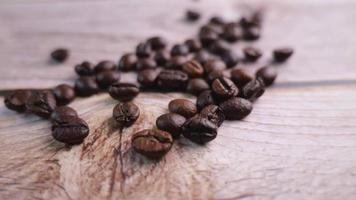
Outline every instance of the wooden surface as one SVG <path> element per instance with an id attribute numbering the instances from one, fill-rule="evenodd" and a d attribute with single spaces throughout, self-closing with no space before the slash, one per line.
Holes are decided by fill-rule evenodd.
<path id="1" fill-rule="evenodd" d="M 182 139 L 175 143 L 172 150 L 159 162 L 150 161 L 134 153 L 130 147 L 130 137 L 136 130 L 153 127 L 156 117 L 165 112 L 170 99 L 184 96 L 176 93 L 168 94 L 143 93 L 134 101 L 139 105 L 142 114 L 136 124 L 120 132 L 111 121 L 111 111 L 116 102 L 105 94 L 85 99 L 78 99 L 71 104 L 90 125 L 91 133 L 82 145 L 67 148 L 51 139 L 49 123 L 34 116 L 19 115 L 4 108 L 2 96 L 0 106 L 0 199 L 324 199 L 356 199 L 356 39 L 355 34 L 356 2 L 332 0 L 270 1 L 248 1 L 250 5 L 266 7 L 266 18 L 262 40 L 255 44 L 266 51 L 263 59 L 255 66 L 245 66 L 246 70 L 253 72 L 257 66 L 267 63 L 270 57 L 268 51 L 278 46 L 290 45 L 296 49 L 296 53 L 286 65 L 278 67 L 280 74 L 275 85 L 257 102 L 251 115 L 240 122 L 224 122 L 217 139 L 205 146 L 199 146 Z M 85 59 L 96 61 L 103 59 L 117 60 L 123 52 L 132 51 L 137 42 L 158 33 L 173 42 L 179 42 L 194 35 L 198 25 L 184 23 L 181 18 L 186 8 L 200 8 L 206 18 L 215 13 L 231 18 L 239 16 L 247 7 L 242 1 L 163 1 L 96 1 L 2 0 L 0 4 L 0 90 L 5 90 L 24 87 L 45 88 L 64 82 L 72 83 L 74 78 L 73 65 Z M 73 53 L 66 64 L 56 65 L 49 63 L 48 52 L 58 46 L 69 47 Z M 127 75 L 124 79 L 134 79 L 134 75 Z M 237 44 L 235 49 L 240 49 L 244 44 Z"/>

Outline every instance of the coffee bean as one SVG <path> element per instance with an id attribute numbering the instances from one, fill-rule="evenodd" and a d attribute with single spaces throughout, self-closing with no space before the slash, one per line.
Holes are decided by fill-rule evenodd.
<path id="1" fill-rule="evenodd" d="M 210 54 L 206 51 L 205 50 L 201 50 L 197 52 L 194 57 L 194 60 L 198 61 L 199 63 L 203 65 L 210 59 L 211 59 L 211 58 Z"/>
<path id="2" fill-rule="evenodd" d="M 162 51 L 157 51 L 155 54 L 154 59 L 156 62 L 158 66 L 162 66 L 162 67 L 166 66 L 170 59 L 170 54 L 165 50 L 160 50 Z"/>
<path id="3" fill-rule="evenodd" d="M 213 71 L 221 71 L 226 69 L 226 65 L 223 61 L 216 59 L 209 59 L 204 65 L 204 67 L 203 65 L 206 74 L 208 74 Z"/>
<path id="4" fill-rule="evenodd" d="M 182 69 L 189 77 L 193 78 L 202 77 L 204 74 L 204 69 L 200 63 L 194 60 L 190 60 L 183 65 Z"/>
<path id="5" fill-rule="evenodd" d="M 208 24 L 201 27 L 199 31 L 202 32 L 207 31 L 209 32 L 210 30 L 216 33 L 218 36 L 222 34 L 223 33 L 223 29 L 224 25 L 221 25 L 212 23 L 208 23 Z"/>
<path id="6" fill-rule="evenodd" d="M 81 77 L 75 81 L 75 85 L 74 87 L 76 95 L 83 97 L 87 97 L 97 93 L 99 90 L 99 88 L 96 82 L 94 77 L 88 76 L 83 76 Z"/>
<path id="7" fill-rule="evenodd" d="M 115 70 L 116 66 L 117 65 L 113 62 L 108 60 L 104 60 L 102 61 L 101 61 L 95 66 L 94 71 L 96 74 L 100 73 L 104 71 L 111 71 Z"/>
<path id="8" fill-rule="evenodd" d="M 219 38 L 219 33 L 218 33 L 210 27 L 208 29 L 207 26 L 203 26 L 205 27 L 202 27 L 199 33 L 199 37 L 200 41 L 204 48 L 209 46 Z"/>
<path id="9" fill-rule="evenodd" d="M 200 116 L 196 116 L 189 119 L 184 123 L 183 128 L 183 136 L 187 138 L 193 142 L 200 144 L 204 144 L 211 141 L 216 138 L 217 134 L 217 126 L 206 118 Z"/>
<path id="10" fill-rule="evenodd" d="M 268 86 L 272 85 L 275 80 L 277 76 L 277 72 L 275 68 L 271 67 L 261 67 L 256 73 L 256 77 L 261 78 L 266 86 Z"/>
<path id="11" fill-rule="evenodd" d="M 254 101 L 261 96 L 262 96 L 265 91 L 265 86 L 263 80 L 259 78 L 258 78 L 251 81 L 244 86 L 241 92 L 241 96 L 246 99 L 253 102 Z"/>
<path id="12" fill-rule="evenodd" d="M 151 45 L 147 43 L 139 43 L 137 47 L 136 48 L 136 54 L 138 58 L 146 58 L 150 57 L 150 56 L 152 52 Z"/>
<path id="13" fill-rule="evenodd" d="M 144 129 L 134 134 L 131 139 L 132 146 L 135 151 L 149 158 L 154 159 L 158 159 L 162 157 L 164 155 L 171 149 L 173 142 L 172 136 L 167 132 L 159 130 L 153 129 Z"/>
<path id="14" fill-rule="evenodd" d="M 231 73 L 231 80 L 235 83 L 238 88 L 242 89 L 245 85 L 251 81 L 252 81 L 253 78 L 244 71 L 241 69 L 238 68 L 231 70 L 230 75 Z"/>
<path id="15" fill-rule="evenodd" d="M 218 98 L 222 100 L 237 96 L 239 91 L 235 84 L 228 78 L 224 77 L 220 78 L 218 78 L 213 81 L 212 86 L 211 86 L 214 93 Z"/>
<path id="16" fill-rule="evenodd" d="M 203 79 L 201 78 L 195 78 L 190 80 L 189 81 L 187 87 L 187 92 L 195 95 L 199 95 L 202 92 L 206 90 L 209 90 L 210 88 L 209 84 Z"/>
<path id="17" fill-rule="evenodd" d="M 260 38 L 260 34 L 261 34 L 260 28 L 256 27 L 249 27 L 251 28 L 244 29 L 243 32 L 243 38 L 244 40 L 251 41 L 256 40 Z"/>
<path id="18" fill-rule="evenodd" d="M 227 120 L 240 120 L 244 118 L 250 114 L 253 108 L 252 103 L 249 101 L 245 99 L 237 97 L 234 97 L 220 104 L 219 108 L 220 107 Z"/>
<path id="19" fill-rule="evenodd" d="M 118 64 L 118 70 L 125 71 L 131 71 L 136 69 L 137 62 L 138 60 L 136 55 L 132 53 L 127 53 L 122 56 Z"/>
<path id="20" fill-rule="evenodd" d="M 31 96 L 28 100 L 27 104 L 26 105 L 27 110 L 43 118 L 49 118 L 56 106 L 56 101 L 54 96 L 52 92 L 47 90 L 42 90 L 44 91 L 33 91 Z"/>
<path id="21" fill-rule="evenodd" d="M 188 10 L 186 13 L 186 19 L 189 21 L 193 21 L 191 22 L 199 20 L 200 16 L 201 17 L 200 13 L 194 10 Z"/>
<path id="22" fill-rule="evenodd" d="M 152 50 L 156 51 L 164 49 L 167 45 L 168 42 L 163 38 L 162 37 L 156 36 L 157 37 L 153 37 L 149 39 L 148 39 L 147 43 L 151 46 Z"/>
<path id="23" fill-rule="evenodd" d="M 26 104 L 27 102 L 30 98 L 32 94 L 33 93 L 29 90 L 16 90 L 14 91 L 13 91 L 8 95 L 5 97 L 4 102 L 5 105 L 8 109 L 13 110 L 18 112 L 22 112 L 26 111 Z"/>
<path id="24" fill-rule="evenodd" d="M 94 67 L 92 63 L 87 61 L 83 61 L 83 62 L 75 66 L 75 72 L 80 76 L 89 76 L 94 75 Z"/>
<path id="25" fill-rule="evenodd" d="M 71 102 L 75 99 L 75 92 L 73 87 L 69 85 L 65 84 L 60 84 L 53 89 L 53 93 L 55 97 L 57 104 L 58 105 L 60 106 L 69 104 Z"/>
<path id="26" fill-rule="evenodd" d="M 137 70 L 141 71 L 142 70 L 149 69 L 153 69 L 157 67 L 157 64 L 153 58 L 149 57 L 145 58 L 139 58 L 136 66 Z"/>
<path id="27" fill-rule="evenodd" d="M 143 70 L 138 73 L 137 80 L 140 83 L 141 87 L 142 87 L 147 89 L 152 88 L 156 86 L 156 81 L 158 74 L 159 76 L 160 70 L 158 69 L 145 69 L 147 70 Z"/>
<path id="28" fill-rule="evenodd" d="M 58 121 L 52 125 L 52 135 L 55 140 L 71 145 L 78 144 L 82 143 L 84 139 L 88 136 L 89 132 L 89 127 L 87 123 L 82 119 L 77 117 L 71 116 L 64 116 L 66 117 L 62 117 L 60 121 Z"/>
<path id="29" fill-rule="evenodd" d="M 173 46 L 171 50 L 171 56 L 185 56 L 189 54 L 189 49 L 187 45 L 183 44 L 177 44 Z"/>
<path id="30" fill-rule="evenodd" d="M 57 49 L 52 52 L 51 53 L 51 58 L 55 61 L 61 63 L 65 61 L 69 56 L 69 50 L 67 49 L 61 48 L 59 48 Z"/>
<path id="31" fill-rule="evenodd" d="M 260 51 L 259 49 L 252 47 L 247 47 L 243 49 L 244 57 L 245 57 L 245 61 L 250 62 L 254 62 L 258 60 L 262 55 L 261 49 Z"/>
<path id="32" fill-rule="evenodd" d="M 117 123 L 118 122 L 121 125 L 125 127 L 128 127 L 132 125 L 138 118 L 140 114 L 140 110 L 138 106 L 131 102 L 127 102 L 123 103 L 119 103 L 114 107 L 113 112 L 113 117 Z"/>
<path id="33" fill-rule="evenodd" d="M 218 106 L 214 105 L 209 105 L 207 106 L 201 110 L 200 115 L 201 117 L 206 118 L 217 126 L 220 127 L 223 122 L 225 119 L 225 117 L 222 111 Z"/>
<path id="34" fill-rule="evenodd" d="M 229 77 L 229 75 L 227 71 L 222 71 L 216 70 L 218 71 L 213 71 L 208 74 L 205 78 L 207 81 L 207 82 L 211 84 L 215 79 L 225 77 Z"/>
<path id="35" fill-rule="evenodd" d="M 221 36 L 224 40 L 229 42 L 232 43 L 237 41 L 241 39 L 242 37 L 242 30 L 235 24 L 229 24 L 225 26 L 222 34 L 221 35 Z"/>
<path id="36" fill-rule="evenodd" d="M 183 65 L 188 61 L 188 58 L 185 56 L 173 56 L 168 63 L 167 62 L 166 68 L 171 69 L 178 70 L 182 70 Z"/>
<path id="37" fill-rule="evenodd" d="M 78 117 L 78 115 L 76 111 L 72 108 L 67 106 L 60 106 L 55 108 L 50 117 L 52 122 L 55 123 L 59 122 L 63 119 L 62 118 L 69 116 L 76 117 Z"/>
<path id="38" fill-rule="evenodd" d="M 175 99 L 171 101 L 170 100 L 168 107 L 170 112 L 182 115 L 183 117 L 188 118 L 193 117 L 196 113 L 197 115 L 197 109 L 196 105 L 192 102 L 186 99 Z"/>
<path id="39" fill-rule="evenodd" d="M 239 61 L 239 59 L 235 52 L 229 51 L 224 53 L 223 53 L 220 55 L 219 55 L 221 59 L 226 65 L 229 68 L 231 68 L 237 65 Z"/>
<path id="40" fill-rule="evenodd" d="M 158 129 L 169 132 L 172 136 L 174 138 L 179 138 L 179 135 L 180 137 L 182 131 L 182 127 L 186 120 L 184 117 L 178 114 L 172 113 L 166 113 L 168 114 L 164 114 L 158 117 L 156 121 L 156 125 Z"/>
<path id="41" fill-rule="evenodd" d="M 181 71 L 177 70 L 162 70 L 159 74 L 157 78 L 157 85 L 160 89 L 168 91 L 177 90 L 184 90 L 186 87 L 188 80 L 188 75 L 185 73 Z"/>
<path id="42" fill-rule="evenodd" d="M 221 55 L 230 51 L 230 47 L 229 46 L 225 41 L 221 40 L 217 40 L 213 42 L 212 43 L 209 47 L 209 51 L 214 54 L 217 55 Z"/>
<path id="43" fill-rule="evenodd" d="M 130 101 L 136 97 L 139 93 L 139 89 L 135 84 L 129 83 L 115 83 L 111 85 L 109 89 L 109 93 L 111 97 L 117 100 L 127 102 L 125 101 Z"/>
<path id="44" fill-rule="evenodd" d="M 224 19 L 218 16 L 215 16 L 211 18 L 209 22 L 209 24 L 220 25 L 224 25 L 225 23 Z"/>
<path id="45" fill-rule="evenodd" d="M 253 27 L 259 27 L 261 25 L 260 22 L 259 18 L 257 18 L 257 15 L 252 15 L 250 16 L 243 16 L 240 20 L 240 26 L 244 28 L 245 29 Z"/>
<path id="46" fill-rule="evenodd" d="M 98 84 L 101 89 L 107 89 L 110 85 L 119 81 L 121 76 L 119 75 L 121 74 L 116 71 L 104 71 L 96 75 L 96 80 Z"/>
<path id="47" fill-rule="evenodd" d="M 201 110 L 207 106 L 212 105 L 216 105 L 217 103 L 214 96 L 212 91 L 211 90 L 207 90 L 202 92 L 201 92 L 197 98 L 196 103 L 198 109 Z"/>
<path id="48" fill-rule="evenodd" d="M 185 44 L 188 48 L 191 53 L 196 52 L 197 52 L 202 49 L 202 44 L 200 43 L 201 42 L 195 39 L 189 39 L 185 41 Z"/>
<path id="49" fill-rule="evenodd" d="M 286 47 L 284 48 L 280 48 L 276 49 L 273 51 L 274 61 L 277 62 L 285 62 L 293 53 L 294 52 L 292 48 Z"/>

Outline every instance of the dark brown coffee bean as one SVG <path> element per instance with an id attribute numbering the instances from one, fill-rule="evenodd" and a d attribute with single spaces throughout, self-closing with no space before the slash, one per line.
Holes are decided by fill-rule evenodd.
<path id="1" fill-rule="evenodd" d="M 28 101 L 26 105 L 27 110 L 41 117 L 45 118 L 49 118 L 56 106 L 56 101 L 54 96 L 52 92 L 47 90 L 43 90 L 45 91 L 33 91 L 31 96 Z"/>
<path id="2" fill-rule="evenodd" d="M 199 33 L 199 38 L 201 43 L 204 47 L 208 47 L 209 46 L 219 38 L 219 33 L 218 33 L 212 28 L 211 27 L 207 28 L 207 26 L 203 26 L 205 27 L 202 27 Z"/>
<path id="3" fill-rule="evenodd" d="M 204 74 L 204 69 L 202 65 L 198 62 L 194 60 L 190 60 L 183 65 L 182 69 L 189 77 L 193 78 L 202 77 Z"/>
<path id="4" fill-rule="evenodd" d="M 65 84 L 60 84 L 53 89 L 53 93 L 56 99 L 57 105 L 62 106 L 62 105 L 66 105 L 73 101 L 75 98 L 76 97 L 74 89 L 72 86 Z"/>
<path id="5" fill-rule="evenodd" d="M 69 50 L 67 50 L 69 49 L 59 48 L 57 49 L 52 52 L 51 53 L 51 57 L 54 61 L 62 63 L 63 62 L 69 57 Z"/>
<path id="6" fill-rule="evenodd" d="M 254 101 L 261 96 L 262 96 L 265 91 L 265 86 L 263 80 L 259 78 L 258 78 L 251 81 L 244 86 L 241 92 L 241 97 L 242 97 L 249 100 L 253 102 Z"/>
<path id="7" fill-rule="evenodd" d="M 208 74 L 205 78 L 210 85 L 215 79 L 225 77 L 229 78 L 228 72 L 227 71 L 223 71 L 217 70 L 218 71 L 213 71 Z"/>
<path id="8" fill-rule="evenodd" d="M 8 109 L 13 110 L 18 112 L 22 112 L 26 111 L 26 104 L 30 98 L 32 94 L 33 93 L 29 90 L 15 90 L 5 97 L 4 102 L 5 105 Z"/>
<path id="9" fill-rule="evenodd" d="M 196 52 L 197 52 L 202 49 L 202 44 L 200 43 L 201 42 L 195 39 L 189 39 L 185 41 L 185 44 L 188 48 L 191 53 Z"/>
<path id="10" fill-rule="evenodd" d="M 76 71 L 77 75 L 82 76 L 89 76 L 94 75 L 94 67 L 92 63 L 87 61 L 83 61 L 83 62 L 75 66 L 75 73 Z"/>
<path id="11" fill-rule="evenodd" d="M 188 80 L 188 75 L 185 73 L 181 71 L 177 70 L 162 70 L 158 76 L 156 82 L 157 80 L 157 85 L 160 89 L 168 91 L 175 90 L 185 90 Z"/>
<path id="12" fill-rule="evenodd" d="M 155 53 L 154 59 L 156 62 L 158 66 L 160 66 L 165 67 L 170 60 L 170 53 L 169 55 L 168 51 L 164 50 L 160 50 Z"/>
<path id="13" fill-rule="evenodd" d="M 217 126 L 220 127 L 221 125 L 225 119 L 225 117 L 222 111 L 218 106 L 214 105 L 209 105 L 207 106 L 201 110 L 200 115 L 202 117 L 206 118 Z"/>
<path id="14" fill-rule="evenodd" d="M 186 120 L 184 117 L 178 114 L 174 113 L 166 113 L 168 114 L 164 114 L 158 117 L 156 121 L 156 125 L 158 129 L 169 132 L 172 136 L 174 138 L 179 138 L 182 132 L 182 127 Z"/>
<path id="15" fill-rule="evenodd" d="M 225 23 L 224 19 L 218 16 L 215 16 L 211 18 L 209 22 L 209 24 L 220 25 L 224 25 Z"/>
<path id="16" fill-rule="evenodd" d="M 148 88 L 152 88 L 156 86 L 156 81 L 158 74 L 159 76 L 160 70 L 158 69 L 147 69 L 139 72 L 137 77 L 137 81 L 140 83 L 141 87 L 148 89 Z"/>
<path id="17" fill-rule="evenodd" d="M 221 36 L 224 40 L 229 42 L 232 43 L 237 41 L 241 39 L 243 34 L 242 35 L 242 30 L 235 24 L 229 24 L 225 26 L 222 34 L 221 35 Z"/>
<path id="18" fill-rule="evenodd" d="M 82 119 L 77 117 L 69 116 L 65 116 L 67 117 L 62 117 L 60 121 L 58 121 L 52 125 L 52 135 L 54 139 L 60 142 L 61 142 L 72 145 L 74 144 L 78 144 L 82 143 L 84 139 L 88 136 L 89 132 L 89 127 L 87 123 Z"/>
<path id="19" fill-rule="evenodd" d="M 222 100 L 237 96 L 239 91 L 237 87 L 229 78 L 223 77 L 222 78 L 218 78 L 213 81 L 212 86 L 211 86 L 214 93 L 218 98 Z"/>
<path id="20" fill-rule="evenodd" d="M 182 70 L 183 65 L 188 61 L 188 58 L 185 56 L 173 56 L 167 64 L 166 67 L 167 68 L 169 69 Z"/>
<path id="21" fill-rule="evenodd" d="M 171 101 L 170 100 L 168 107 L 170 112 L 182 115 L 183 116 L 186 118 L 188 118 L 193 117 L 196 113 L 197 115 L 197 109 L 196 105 L 192 102 L 186 99 L 175 99 Z"/>
<path id="22" fill-rule="evenodd" d="M 208 74 L 213 71 L 221 71 L 226 69 L 226 65 L 223 61 L 216 59 L 211 59 L 209 60 L 205 63 L 203 67 L 204 67 L 205 73 Z"/>
<path id="23" fill-rule="evenodd" d="M 136 69 L 137 62 L 138 60 L 136 55 L 132 53 L 127 53 L 122 56 L 118 64 L 118 70 L 123 71 L 131 71 Z"/>
<path id="24" fill-rule="evenodd" d="M 251 81 L 252 81 L 253 78 L 241 69 L 238 68 L 236 69 L 231 70 L 231 80 L 235 83 L 238 88 L 242 89 L 245 85 Z"/>
<path id="25" fill-rule="evenodd" d="M 98 84 L 101 89 L 106 89 L 111 85 L 119 81 L 121 76 L 119 75 L 121 74 L 116 71 L 104 71 L 96 75 L 96 80 Z"/>
<path id="26" fill-rule="evenodd" d="M 234 97 L 220 104 L 220 107 L 226 118 L 226 119 L 231 120 L 240 120 L 244 118 L 250 114 L 253 108 L 252 104 L 251 102 L 247 100 L 242 98 Z"/>
<path id="27" fill-rule="evenodd" d="M 60 106 L 55 108 L 50 117 L 52 122 L 53 123 L 61 122 L 62 118 L 69 116 L 76 117 L 78 117 L 78 115 L 76 111 L 72 108 L 67 106 Z"/>
<path id="28" fill-rule="evenodd" d="M 227 51 L 229 52 L 221 53 L 223 54 L 219 55 L 221 59 L 226 65 L 229 68 L 231 68 L 237 65 L 239 61 L 239 59 L 237 55 L 235 55 L 237 54 L 231 51 Z"/>
<path id="29" fill-rule="evenodd" d="M 271 67 L 261 67 L 256 73 L 256 77 L 261 78 L 263 81 L 265 85 L 265 86 L 269 86 L 273 84 L 277 76 L 277 72 L 275 68 Z"/>
<path id="30" fill-rule="evenodd" d="M 284 48 L 280 48 L 276 49 L 273 51 L 274 61 L 277 62 L 285 62 L 290 57 L 293 53 L 294 52 L 292 48 L 286 47 Z"/>
<path id="31" fill-rule="evenodd" d="M 189 49 L 187 45 L 183 44 L 177 44 L 173 46 L 171 50 L 171 56 L 185 56 L 189 54 Z"/>
<path id="32" fill-rule="evenodd" d="M 254 15 L 250 15 L 252 16 L 243 16 L 240 20 L 240 26 L 244 28 L 245 29 L 253 27 L 259 27 L 261 25 L 260 22 L 259 18 L 257 18 L 257 14 L 254 18 Z"/>
<path id="33" fill-rule="evenodd" d="M 192 22 L 195 21 L 199 20 L 201 16 L 200 13 L 194 10 L 188 10 L 186 13 L 186 18 L 187 20 Z"/>
<path id="34" fill-rule="evenodd" d="M 209 47 L 209 51 L 214 54 L 217 55 L 221 55 L 230 51 L 230 47 L 229 46 L 225 41 L 221 40 L 216 40 L 216 41 L 212 43 Z"/>
<path id="35" fill-rule="evenodd" d="M 136 48 L 136 54 L 138 58 L 146 58 L 150 57 L 150 56 L 152 52 L 151 45 L 147 43 L 139 43 L 137 47 Z"/>
<path id="36" fill-rule="evenodd" d="M 99 90 L 99 88 L 94 77 L 88 76 L 83 76 L 81 77 L 75 81 L 75 85 L 74 87 L 76 95 L 83 97 L 87 97 L 97 93 Z"/>
<path id="37" fill-rule="evenodd" d="M 189 81 L 187 87 L 187 92 L 195 95 L 199 95 L 202 92 L 206 90 L 209 90 L 210 88 L 209 84 L 203 79 L 201 78 L 195 78 L 190 80 Z"/>
<path id="38" fill-rule="evenodd" d="M 251 41 L 259 39 L 261 34 L 260 28 L 256 27 L 249 27 L 251 28 L 244 29 L 243 32 L 243 36 L 244 40 Z"/>
<path id="39" fill-rule="evenodd" d="M 162 37 L 156 36 L 157 37 L 153 37 L 149 39 L 148 39 L 147 43 L 151 46 L 152 50 L 156 51 L 164 49 L 167 45 L 168 42 L 163 38 Z"/>
<path id="40" fill-rule="evenodd" d="M 199 94 L 198 98 L 197 96 L 196 104 L 198 109 L 201 110 L 205 107 L 209 105 L 216 105 L 217 103 L 214 96 L 212 91 L 210 90 L 206 90 Z"/>
<path id="41" fill-rule="evenodd" d="M 214 32 L 218 34 L 218 36 L 222 34 L 223 32 L 224 25 L 221 25 L 212 23 L 208 23 L 207 25 L 201 27 L 200 31 L 212 30 Z"/>
<path id="42" fill-rule="evenodd" d="M 117 123 L 118 122 L 121 126 L 127 127 L 131 126 L 138 118 L 140 114 L 140 110 L 138 106 L 131 102 L 126 102 L 124 103 L 119 103 L 114 107 L 113 112 L 113 117 Z"/>
<path id="43" fill-rule="evenodd" d="M 211 59 L 211 55 L 206 51 L 205 50 L 201 50 L 197 52 L 194 57 L 194 60 L 198 61 L 199 63 L 203 65 L 210 59 Z"/>
<path id="44" fill-rule="evenodd" d="M 135 84 L 129 83 L 115 83 L 111 85 L 109 89 L 109 93 L 111 97 L 117 100 L 127 102 L 125 101 L 130 101 L 136 97 L 139 93 L 139 89 Z"/>
<path id="45" fill-rule="evenodd" d="M 189 119 L 184 123 L 183 128 L 183 136 L 187 138 L 193 142 L 200 144 L 204 144 L 211 141 L 216 138 L 217 134 L 217 126 L 206 118 L 202 117 L 198 115 Z"/>
<path id="46" fill-rule="evenodd" d="M 108 60 L 104 60 L 102 61 L 101 61 L 95 66 L 94 71 L 96 74 L 100 73 L 104 71 L 111 71 L 115 70 L 116 66 L 117 65 L 113 62 Z"/>
<path id="47" fill-rule="evenodd" d="M 246 47 L 248 48 L 244 48 L 243 50 L 245 61 L 250 62 L 254 62 L 258 60 L 262 55 L 262 53 L 259 49 L 252 47 Z"/>
<path id="48" fill-rule="evenodd" d="M 142 70 L 149 69 L 153 69 L 157 67 L 157 64 L 153 58 L 149 57 L 145 58 L 139 58 L 136 66 L 137 70 L 141 71 Z"/>
<path id="49" fill-rule="evenodd" d="M 160 158 L 163 156 L 171 149 L 173 142 L 172 136 L 167 132 L 155 129 L 146 129 L 138 132 L 133 135 L 131 139 L 132 146 L 135 151 L 149 158 L 156 159 Z"/>

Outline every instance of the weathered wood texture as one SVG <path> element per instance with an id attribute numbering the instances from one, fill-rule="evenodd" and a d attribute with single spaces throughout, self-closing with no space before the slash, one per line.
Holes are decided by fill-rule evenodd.
<path id="1" fill-rule="evenodd" d="M 86 99 L 77 99 L 72 105 L 90 125 L 91 133 L 82 145 L 65 147 L 51 138 L 49 123 L 34 116 L 19 115 L 5 109 L 0 97 L 0 199 L 356 199 L 356 193 L 356 61 L 355 56 L 356 44 L 355 33 L 356 3 L 352 1 L 247 1 L 252 5 L 266 6 L 266 18 L 263 39 L 255 44 L 266 50 L 282 45 L 290 45 L 296 48 L 296 53 L 289 63 L 279 67 L 280 75 L 275 86 L 269 89 L 256 104 L 252 114 L 240 122 L 225 122 L 220 129 L 217 139 L 205 146 L 198 146 L 182 138 L 174 144 L 173 149 L 159 162 L 150 161 L 132 151 L 130 147 L 130 136 L 137 130 L 154 126 L 155 118 L 166 111 L 168 101 L 183 94 L 140 94 L 135 101 L 140 107 L 142 114 L 135 125 L 121 131 L 111 120 L 111 113 L 115 102 L 105 94 Z M 51 87 L 59 83 L 74 81 L 73 65 L 83 60 L 117 59 L 124 52 L 131 51 L 137 42 L 155 34 L 159 34 L 174 42 L 179 42 L 194 34 L 198 26 L 182 22 L 182 15 L 187 7 L 199 7 L 206 17 L 211 14 L 218 13 L 234 19 L 246 8 L 240 1 L 202 1 L 198 2 L 178 1 L 71 1 L 67 0 L 57 1 L 11 1 L 0 1 L 0 91 L 21 87 L 42 88 Z M 57 46 L 67 46 L 73 51 L 70 60 L 62 65 L 54 65 L 48 62 L 48 51 Z M 265 64 L 269 58 L 268 54 L 255 66 L 245 67 L 252 72 L 259 65 Z M 237 44 L 237 49 L 246 44 Z"/>

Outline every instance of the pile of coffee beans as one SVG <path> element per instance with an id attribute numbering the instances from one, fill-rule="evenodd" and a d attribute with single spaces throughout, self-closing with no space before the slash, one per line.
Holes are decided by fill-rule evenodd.
<path id="1" fill-rule="evenodd" d="M 88 124 L 78 116 L 75 110 L 67 106 L 76 96 L 87 97 L 102 92 L 108 92 L 112 98 L 119 102 L 113 109 L 113 119 L 122 127 L 128 127 L 134 124 L 140 115 L 140 108 L 131 101 L 142 91 L 171 92 L 185 92 L 197 96 L 196 103 L 186 99 L 175 99 L 168 103 L 168 112 L 158 117 L 156 121 L 156 128 L 141 130 L 132 136 L 132 146 L 135 151 L 150 158 L 160 158 L 170 150 L 174 141 L 182 136 L 197 144 L 206 144 L 217 137 L 218 129 L 225 120 L 242 120 L 252 112 L 254 102 L 265 93 L 265 88 L 273 84 L 277 76 L 277 72 L 273 64 L 285 62 L 293 53 L 293 49 L 286 47 L 275 49 L 272 53 L 274 62 L 260 68 L 253 76 L 237 66 L 239 62 L 254 63 L 263 56 L 262 50 L 252 46 L 241 49 L 244 57 L 240 57 L 232 49 L 233 44 L 242 41 L 251 42 L 260 39 L 263 16 L 261 11 L 254 11 L 236 21 L 227 21 L 220 17 L 213 17 L 197 31 L 197 37 L 188 39 L 181 43 L 171 45 L 164 38 L 156 36 L 140 42 L 134 52 L 124 54 L 117 63 L 107 60 L 101 61 L 95 65 L 86 60 L 74 67 L 78 77 L 73 86 L 62 84 L 51 90 L 40 90 L 36 91 L 18 90 L 13 92 L 5 98 L 5 105 L 10 109 L 19 112 L 27 111 L 44 118 L 50 118 L 52 123 L 52 136 L 58 141 L 68 144 L 77 144 L 82 142 L 89 132 Z M 138 84 L 119 81 L 124 74 L 123 72 L 136 71 Z M 68 56 L 68 50 L 60 49 L 51 53 L 51 57 L 59 62 L 63 62 Z M 191 22 L 197 21 L 202 16 L 196 11 L 189 10 L 186 14 L 186 19 Z"/>

